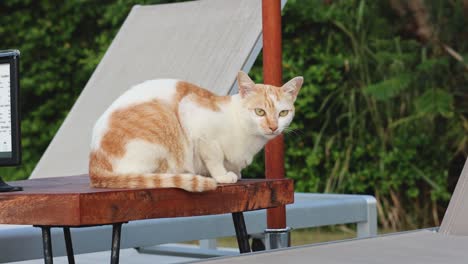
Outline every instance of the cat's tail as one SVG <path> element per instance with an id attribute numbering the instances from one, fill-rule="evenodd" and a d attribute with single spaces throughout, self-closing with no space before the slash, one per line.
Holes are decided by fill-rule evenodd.
<path id="1" fill-rule="evenodd" d="M 132 174 L 118 174 L 104 170 L 99 170 L 91 169 L 90 174 L 91 186 L 98 188 L 176 188 L 180 188 L 190 192 L 202 192 L 216 189 L 217 185 L 216 181 L 212 178 L 202 176 L 193 174 L 172 174 L 164 173 Z"/>

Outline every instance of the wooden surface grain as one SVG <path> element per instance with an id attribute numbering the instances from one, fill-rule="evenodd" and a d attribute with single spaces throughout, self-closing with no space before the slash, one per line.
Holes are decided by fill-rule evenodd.
<path id="1" fill-rule="evenodd" d="M 6 193 L 0 193 L 0 223 L 5 224 L 47 225 L 54 226 L 80 226 L 106 224 L 145 219 L 205 215 L 247 211 L 275 207 L 293 202 L 293 181 L 288 179 L 242 180 L 237 183 L 220 185 L 216 190 L 202 193 L 191 193 L 180 189 L 170 188 L 126 189 L 103 189 L 90 187 L 88 174 L 75 176 L 36 179 L 23 181 L 11 182 L 12 185 L 22 186 L 25 191 Z"/>

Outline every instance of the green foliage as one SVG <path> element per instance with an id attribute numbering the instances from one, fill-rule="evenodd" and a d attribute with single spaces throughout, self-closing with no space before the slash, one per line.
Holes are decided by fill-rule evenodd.
<path id="1" fill-rule="evenodd" d="M 411 74 L 401 74 L 396 76 L 389 79 L 384 80 L 374 84 L 371 84 L 363 88 L 364 93 L 378 100 L 382 100 L 384 101 L 397 96 L 404 90 L 409 87 L 411 80 Z"/>
<path id="2" fill-rule="evenodd" d="M 315 192 L 361 193 L 376 195 L 378 200 L 379 220 L 384 227 L 396 229 L 437 225 L 450 196 L 449 183 L 449 170 L 455 157 L 461 153 L 466 156 L 467 145 L 466 97 L 467 74 L 462 64 L 441 51 L 435 43 L 422 44 L 411 38 L 402 38 L 400 30 L 405 22 L 395 16 L 387 5 L 388 1 L 366 1 L 362 0 L 334 1 L 329 5 L 317 0 L 307 5 L 302 1 L 289 0 L 284 12 L 283 51 L 284 81 L 296 75 L 304 75 L 305 83 L 296 103 L 298 110 L 292 127 L 294 132 L 286 135 L 286 176 L 295 180 L 296 191 Z M 452 15 L 454 8 L 447 1 L 426 1 L 428 7 L 445 6 L 436 16 L 431 17 L 431 22 L 444 33 L 438 36 L 461 54 L 467 54 L 466 41 L 455 40 L 455 27 L 461 30 L 463 17 L 460 13 L 456 16 Z M 262 175 L 262 160 L 258 159 L 246 174 Z M 260 63 L 254 70 L 256 79 L 260 80 Z M 451 177 L 459 177 L 457 169 Z"/>
<path id="3" fill-rule="evenodd" d="M 440 89 L 431 89 L 423 93 L 420 97 L 415 100 L 415 104 L 416 112 L 422 115 L 432 115 L 436 116 L 439 115 L 443 117 L 448 118 L 453 117 L 454 113 L 454 109 L 453 105 L 454 101 L 453 95 L 444 90 Z"/>
<path id="4" fill-rule="evenodd" d="M 297 75 L 303 75 L 306 80 L 296 103 L 296 116 L 290 132 L 285 135 L 287 177 L 294 179 L 297 191 L 371 194 L 377 197 L 380 223 L 385 227 L 394 229 L 437 225 L 450 196 L 450 183 L 458 176 L 456 155 L 466 156 L 468 143 L 468 125 L 467 116 L 468 102 L 466 64 L 468 53 L 468 39 L 465 33 L 466 22 L 460 1 L 427 0 L 431 21 L 440 41 L 423 44 L 403 33 L 406 21 L 396 16 L 389 7 L 389 1 L 366 1 L 362 0 L 332 1 L 312 0 L 308 1 L 288 0 L 283 17 L 283 64 L 285 81 Z M 113 0 L 93 1 L 87 0 L 53 1 L 5 0 L 0 2 L 0 49 L 17 48 L 22 51 L 22 121 L 24 162 L 20 168 L 0 170 L 9 180 L 27 178 L 118 30 L 133 4 L 159 3 L 175 1 L 139 0 Z M 243 175 L 264 176 L 262 153 Z M 251 72 L 255 81 L 262 82 L 261 57 Z M 447 54 L 438 42 L 446 44 L 460 55 L 461 60 Z"/>

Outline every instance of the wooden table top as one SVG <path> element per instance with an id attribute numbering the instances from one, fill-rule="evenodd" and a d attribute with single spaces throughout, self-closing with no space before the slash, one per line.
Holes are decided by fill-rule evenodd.
<path id="1" fill-rule="evenodd" d="M 205 215 L 238 212 L 269 208 L 292 203 L 294 198 L 293 181 L 289 179 L 270 180 L 264 179 L 240 180 L 237 184 L 220 184 L 216 190 L 200 193 L 193 193 L 174 188 L 120 189 L 106 189 L 89 187 L 89 175 L 78 175 L 65 177 L 36 179 L 14 182 L 10 182 L 11 185 L 22 186 L 25 191 L 17 192 L 0 193 L 0 224 L 7 224 L 46 225 L 53 226 L 81 226 L 107 224 L 145 219 Z"/>

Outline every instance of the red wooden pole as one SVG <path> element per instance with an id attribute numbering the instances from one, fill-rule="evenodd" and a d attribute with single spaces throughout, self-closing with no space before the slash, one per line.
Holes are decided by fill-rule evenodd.
<path id="1" fill-rule="evenodd" d="M 264 83 L 277 86 L 282 86 L 282 46 L 281 23 L 281 0 L 262 0 L 263 45 L 263 67 Z M 283 136 L 280 135 L 266 145 L 265 150 L 265 167 L 267 179 L 275 179 L 284 178 L 285 173 L 284 166 L 284 145 Z M 285 205 L 267 210 L 267 227 L 271 229 L 280 229 L 286 227 L 286 216 Z"/>

